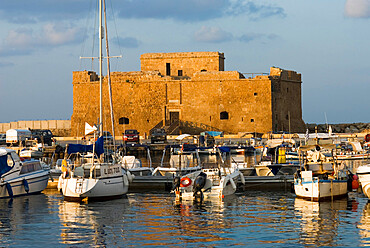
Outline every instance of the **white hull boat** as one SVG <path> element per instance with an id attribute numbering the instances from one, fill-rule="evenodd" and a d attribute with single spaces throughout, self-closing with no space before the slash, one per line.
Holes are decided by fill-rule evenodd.
<path id="1" fill-rule="evenodd" d="M 202 201 L 206 199 L 222 199 L 226 196 L 232 195 L 236 192 L 237 188 L 237 181 L 239 177 L 244 184 L 244 177 L 240 171 L 236 170 L 231 172 L 231 168 L 222 168 L 220 171 L 220 168 L 210 168 L 206 169 L 202 169 L 201 171 L 194 172 L 186 175 L 181 178 L 175 178 L 174 185 L 174 190 L 176 197 L 176 201 L 187 200 Z"/>
<path id="2" fill-rule="evenodd" d="M 323 179 L 316 177 L 312 177 L 312 171 L 302 171 L 301 178 L 295 178 L 294 185 L 295 193 L 297 197 L 313 201 L 317 201 L 330 200 L 340 198 L 347 196 L 347 180 L 343 179 L 344 180 L 338 180 L 333 178 Z"/>
<path id="3" fill-rule="evenodd" d="M 64 173 L 59 177 L 58 184 L 58 190 L 61 190 L 65 199 L 73 201 L 89 200 L 100 200 L 121 197 L 128 192 L 129 183 L 128 176 L 120 164 L 113 165 L 109 163 L 96 164 L 94 171 L 91 173 L 92 164 L 85 164 L 77 168 L 68 175 L 70 173 Z"/>
<path id="4" fill-rule="evenodd" d="M 59 178 L 58 187 L 62 192 L 65 199 L 78 201 L 85 200 L 101 200 L 120 197 L 124 196 L 128 192 L 129 180 L 132 181 L 131 174 L 123 168 L 122 164 L 118 162 L 118 155 L 115 150 L 115 142 L 113 138 L 113 152 L 106 154 L 104 150 L 104 139 L 109 136 L 104 136 L 103 119 L 103 96 L 102 92 L 103 82 L 102 68 L 103 54 L 103 28 L 103 14 L 104 12 L 105 28 L 107 25 L 105 7 L 105 1 L 99 0 L 99 25 L 100 29 L 99 36 L 99 78 L 100 100 L 99 136 L 98 140 L 92 146 L 77 145 L 70 144 L 67 149 L 68 154 L 75 154 L 74 166 L 68 167 L 66 162 L 62 174 Z M 107 68 L 107 77 L 109 92 L 109 96 L 111 111 L 110 111 L 113 136 L 115 136 L 114 127 L 113 105 L 111 92 L 109 59 L 108 36 L 106 31 L 105 38 L 106 42 Z M 95 140 L 95 132 L 99 128 L 93 127 L 86 123 L 85 126 L 85 136 L 93 132 Z M 92 152 L 90 157 L 85 158 L 88 152 Z"/>
<path id="5" fill-rule="evenodd" d="M 370 200 L 370 164 L 366 164 L 368 165 L 363 165 L 358 167 L 357 170 L 356 174 L 358 175 L 360 184 L 361 184 L 362 190 L 366 197 L 367 196 Z"/>
<path id="6" fill-rule="evenodd" d="M 42 191 L 47 187 L 49 176 L 49 171 L 43 169 L 39 161 L 36 160 L 32 161 L 21 162 L 20 159 L 14 150 L 0 148 L 0 165 L 2 173 L 1 172 L 0 194 L 0 198 L 5 198 L 19 196 L 23 195 L 40 193 Z"/>

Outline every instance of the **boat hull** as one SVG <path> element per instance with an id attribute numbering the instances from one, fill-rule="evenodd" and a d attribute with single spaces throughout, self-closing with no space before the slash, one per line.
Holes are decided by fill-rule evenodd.
<path id="1" fill-rule="evenodd" d="M 47 186 L 49 177 L 49 171 L 40 170 L 32 173 L 28 173 L 5 181 L 11 186 L 11 192 L 7 187 L 5 182 L 0 185 L 0 198 L 6 198 L 20 196 L 22 195 L 35 194 L 42 192 Z M 26 183 L 22 180 L 26 179 Z M 12 193 L 12 197 L 10 194 L 8 193 Z M 28 192 L 26 191 L 28 187 Z"/>
<path id="2" fill-rule="evenodd" d="M 219 180 L 214 180 L 206 179 L 206 185 L 212 185 L 205 190 L 202 190 L 203 200 L 211 199 L 222 199 L 226 196 L 233 195 L 237 189 L 236 185 L 237 183 L 238 177 L 242 177 L 242 175 L 239 171 L 235 171 L 223 177 Z M 175 191 L 177 201 L 186 200 L 197 200 L 197 196 L 194 196 L 193 187 L 193 183 L 192 184 L 187 187 L 179 187 L 179 189 Z M 188 177 L 194 182 L 195 178 L 202 172 L 200 170 L 199 172 L 193 173 L 186 175 Z"/>
<path id="3" fill-rule="evenodd" d="M 362 190 L 365 196 L 367 196 L 370 200 L 370 164 L 366 165 L 364 165 L 357 168 L 357 176 L 358 174 L 360 185 L 361 183 Z"/>
<path id="4" fill-rule="evenodd" d="M 313 178 L 312 181 L 305 181 L 299 178 L 295 180 L 294 185 L 295 195 L 296 193 L 297 197 L 313 201 L 321 201 L 335 199 L 345 197 L 347 196 L 347 180 L 322 180 L 317 178 Z"/>
<path id="5" fill-rule="evenodd" d="M 99 200 L 106 199 L 117 198 L 122 196 L 128 192 L 129 183 L 128 178 L 126 173 L 123 173 L 122 169 L 119 164 L 115 166 L 101 166 L 101 171 L 109 172 L 111 174 L 105 174 L 100 177 L 96 178 L 73 177 L 65 178 L 63 174 L 59 177 L 58 184 L 58 189 L 61 190 L 65 200 L 76 201 L 80 201 L 85 199 L 92 200 Z"/>

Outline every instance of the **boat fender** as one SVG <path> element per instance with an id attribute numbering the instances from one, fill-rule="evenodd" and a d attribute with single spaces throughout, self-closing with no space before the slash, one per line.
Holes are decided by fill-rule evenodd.
<path id="1" fill-rule="evenodd" d="M 8 183 L 6 183 L 6 188 L 9 196 L 12 197 L 13 197 L 13 193 L 11 185 Z"/>
<path id="2" fill-rule="evenodd" d="M 240 178 L 243 185 L 245 185 L 245 179 L 243 173 L 242 173 L 239 171 Z"/>
<path id="3" fill-rule="evenodd" d="M 66 172 L 68 169 L 68 164 L 66 160 L 64 158 L 62 161 L 61 170 L 62 172 Z"/>
<path id="4" fill-rule="evenodd" d="M 352 180 L 352 190 L 357 190 L 359 187 L 358 177 L 357 175 L 353 175 Z"/>
<path id="5" fill-rule="evenodd" d="M 128 177 L 125 173 L 123 176 L 124 186 L 127 185 L 129 185 L 129 182 Z"/>
<path id="6" fill-rule="evenodd" d="M 129 182 L 132 183 L 135 177 L 135 175 L 131 174 L 130 171 L 127 170 L 126 173 L 127 173 L 127 177 Z"/>
<path id="7" fill-rule="evenodd" d="M 229 177 L 225 177 L 223 183 L 223 187 L 227 187 L 226 186 L 229 181 Z"/>
<path id="8" fill-rule="evenodd" d="M 230 182 L 233 189 L 236 190 L 236 185 L 233 179 L 231 178 L 230 177 Z"/>
<path id="9" fill-rule="evenodd" d="M 181 178 L 180 182 L 180 186 L 183 187 L 187 187 L 191 185 L 192 181 L 189 177 L 184 177 L 182 178 Z"/>
<path id="10" fill-rule="evenodd" d="M 22 183 L 26 192 L 29 193 L 29 187 L 28 183 L 26 179 L 24 179 L 23 178 Z"/>

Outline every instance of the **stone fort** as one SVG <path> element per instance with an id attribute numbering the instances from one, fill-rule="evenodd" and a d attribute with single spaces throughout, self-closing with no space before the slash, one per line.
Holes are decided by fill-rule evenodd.
<path id="1" fill-rule="evenodd" d="M 182 52 L 178 53 L 149 53 L 141 55 L 141 71 L 129 72 L 112 72 L 111 77 L 113 108 L 116 135 L 121 135 L 125 129 L 137 129 L 141 135 L 149 134 L 153 128 L 165 128 L 168 134 L 179 134 L 183 133 L 198 134 L 203 131 L 222 131 L 226 134 L 255 133 L 266 133 L 272 131 L 304 132 L 305 124 L 302 119 L 301 96 L 301 75 L 294 71 L 271 67 L 268 75 L 263 74 L 246 76 L 237 71 L 224 71 L 224 54 L 217 52 Z M 99 114 L 99 77 L 94 71 L 74 71 L 73 76 L 73 113 L 71 119 L 71 135 L 81 137 L 84 133 L 84 123 L 94 124 L 98 122 Z M 103 123 L 106 131 L 111 131 L 108 83 L 107 77 L 103 78 Z"/>

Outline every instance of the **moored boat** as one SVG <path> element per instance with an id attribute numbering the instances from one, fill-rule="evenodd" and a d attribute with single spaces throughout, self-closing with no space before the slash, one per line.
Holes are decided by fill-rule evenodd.
<path id="1" fill-rule="evenodd" d="M 102 200 L 121 197 L 128 192 L 129 180 L 131 179 L 120 163 L 117 162 L 113 157 L 113 161 L 105 162 L 98 157 L 104 153 L 99 147 L 103 147 L 103 137 L 100 137 L 96 142 L 97 149 L 94 150 L 95 145 L 91 145 L 87 146 L 83 145 L 77 145 L 69 144 L 67 151 L 72 162 L 70 165 L 65 162 L 62 168 L 62 173 L 58 181 L 58 190 L 61 190 L 63 195 L 66 200 L 76 201 L 89 200 Z M 87 154 L 87 153 L 91 148 L 96 152 Z"/>
<path id="2" fill-rule="evenodd" d="M 176 177 L 174 180 L 174 191 L 177 201 L 186 200 L 202 201 L 205 199 L 222 199 L 226 196 L 232 195 L 236 192 L 237 188 L 237 180 L 240 178 L 243 184 L 244 182 L 244 177 L 242 173 L 237 170 L 231 168 L 219 167 L 208 168 L 204 168 L 200 171 L 193 172 L 186 175 L 182 177 Z"/>
<path id="3" fill-rule="evenodd" d="M 364 193 L 369 199 L 370 197 L 370 164 L 366 164 L 358 167 L 357 170 L 356 174 L 358 175 L 360 184 L 361 184 L 363 194 Z"/>
<path id="4" fill-rule="evenodd" d="M 313 157 L 315 160 L 307 161 L 304 165 L 304 170 L 300 170 L 295 174 L 294 187 L 295 193 L 297 197 L 313 201 L 331 200 L 347 196 L 348 188 L 347 190 L 348 177 L 346 171 L 337 164 L 330 158 L 325 157 L 320 151 L 320 147 L 316 147 L 315 153 Z"/>
<path id="5" fill-rule="evenodd" d="M 19 157 L 14 150 L 0 148 L 0 176 L 1 180 L 0 185 L 0 198 L 13 197 L 23 195 L 39 193 L 45 189 L 48 183 L 49 171 L 42 168 L 40 161 L 36 160 L 28 161 L 21 162 Z"/>

